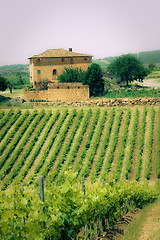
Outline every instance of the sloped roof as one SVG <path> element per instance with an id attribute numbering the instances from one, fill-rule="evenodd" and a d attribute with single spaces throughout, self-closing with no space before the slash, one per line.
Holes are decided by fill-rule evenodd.
<path id="1" fill-rule="evenodd" d="M 44 52 L 40 54 L 36 55 L 33 56 L 28 59 L 34 58 L 38 58 L 49 57 L 47 58 L 54 57 L 77 57 L 81 56 L 84 57 L 82 56 L 86 57 L 88 56 L 92 57 L 92 55 L 83 54 L 77 53 L 71 52 L 73 51 L 69 51 L 62 49 L 49 49 Z"/>

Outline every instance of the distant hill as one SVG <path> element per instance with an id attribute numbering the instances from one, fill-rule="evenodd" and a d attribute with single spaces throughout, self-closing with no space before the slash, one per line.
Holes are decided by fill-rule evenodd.
<path id="1" fill-rule="evenodd" d="M 0 66 L 0 75 L 4 77 L 8 80 L 10 81 L 14 88 L 21 88 L 21 86 L 25 85 L 29 85 L 29 69 L 29 65 L 19 64 L 17 65 L 10 65 Z"/>
<path id="2" fill-rule="evenodd" d="M 134 54 L 133 55 L 137 57 L 142 63 L 147 64 L 151 62 L 156 64 L 157 62 L 157 64 L 160 63 L 160 50 L 157 50 L 153 51 L 149 51 L 141 52 Z M 104 60 L 108 62 L 111 62 L 118 57 L 118 56 L 116 57 L 107 57 L 102 60 Z"/>

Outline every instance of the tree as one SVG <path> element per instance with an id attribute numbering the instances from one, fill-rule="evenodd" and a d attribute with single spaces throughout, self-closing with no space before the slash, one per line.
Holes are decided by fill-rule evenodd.
<path id="1" fill-rule="evenodd" d="M 21 73 L 19 72 L 17 72 L 16 76 L 17 76 L 19 84 L 22 85 L 24 85 L 24 83 L 22 79 Z"/>
<path id="2" fill-rule="evenodd" d="M 9 88 L 10 92 L 11 94 L 12 92 L 12 86 L 11 82 L 7 80 L 7 87 Z"/>
<path id="3" fill-rule="evenodd" d="M 101 68 L 98 64 L 92 63 L 91 66 L 89 66 L 86 72 L 85 81 L 83 81 L 83 84 L 87 84 L 89 85 L 90 95 L 90 96 L 95 95 L 101 92 L 103 92 L 104 88 L 104 83 L 103 76 Z"/>
<path id="4" fill-rule="evenodd" d="M 121 82 L 126 82 L 127 87 L 128 87 L 128 83 L 134 81 L 134 80 L 143 81 L 144 77 L 148 75 L 149 73 L 148 71 L 136 57 L 130 54 L 126 54 L 128 55 L 123 55 L 115 59 L 108 67 L 108 71 Z"/>
<path id="5" fill-rule="evenodd" d="M 83 82 L 85 78 L 85 73 L 82 69 L 76 68 L 65 68 L 64 72 L 60 75 L 58 77 L 59 82 Z"/>
<path id="6" fill-rule="evenodd" d="M 4 77 L 0 76 L 0 89 L 1 91 L 5 91 L 7 88 L 7 81 Z"/>
<path id="7" fill-rule="evenodd" d="M 60 75 L 58 77 L 59 82 L 82 82 L 83 85 L 89 85 L 90 95 L 91 96 L 96 94 L 100 92 L 103 92 L 104 88 L 104 83 L 101 67 L 97 64 L 94 63 L 89 66 L 86 72 L 81 69 L 77 68 L 73 69 L 74 68 L 65 68 L 65 71 Z"/>
<path id="8" fill-rule="evenodd" d="M 153 62 L 149 62 L 148 64 L 148 68 L 150 72 L 152 72 L 156 66 Z"/>

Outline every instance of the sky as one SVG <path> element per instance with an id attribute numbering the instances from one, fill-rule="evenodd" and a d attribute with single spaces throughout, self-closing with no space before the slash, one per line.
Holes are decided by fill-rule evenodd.
<path id="1" fill-rule="evenodd" d="M 1 0 L 0 29 L 0 66 L 14 64 L 29 64 L 28 58 L 32 56 L 43 52 L 47 49 L 53 49 L 62 48 L 66 50 L 71 47 L 74 52 L 94 55 L 93 59 L 97 59 L 112 56 L 118 56 L 122 54 L 133 53 L 137 53 L 143 51 L 147 51 L 160 50 L 160 12 L 160 0 L 44 0 Z"/>

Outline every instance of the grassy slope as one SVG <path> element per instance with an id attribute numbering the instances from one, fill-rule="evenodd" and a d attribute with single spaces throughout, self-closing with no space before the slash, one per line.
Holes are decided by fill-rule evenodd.
<path id="1" fill-rule="evenodd" d="M 17 65 L 10 65 L 0 66 L 0 75 L 4 77 L 8 80 L 10 81 L 13 86 L 13 88 L 17 88 L 22 84 L 19 80 L 20 76 L 24 84 L 25 85 L 29 85 L 29 65 L 19 64 Z M 23 85 L 22 86 L 23 88 Z"/>
<path id="2" fill-rule="evenodd" d="M 156 202 L 147 206 L 142 210 L 141 211 L 134 222 L 130 224 L 126 231 L 123 237 L 118 239 L 125 240 L 148 240 L 146 239 L 158 240 L 160 235 L 160 226 L 159 222 L 160 206 L 160 200 L 159 198 Z"/>

